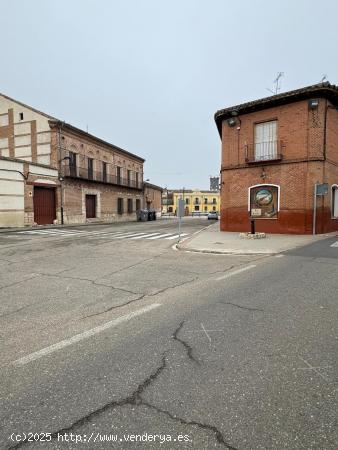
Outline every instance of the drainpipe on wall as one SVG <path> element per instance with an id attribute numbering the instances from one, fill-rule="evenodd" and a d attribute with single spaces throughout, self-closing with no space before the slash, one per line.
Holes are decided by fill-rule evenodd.
<path id="1" fill-rule="evenodd" d="M 61 168 L 62 168 L 61 164 L 63 159 L 62 157 L 61 136 L 61 131 L 65 123 L 66 122 L 58 121 L 58 142 L 59 166 L 59 170 L 60 192 L 60 200 L 61 206 L 60 204 L 61 222 L 62 226 L 64 223 L 64 204 L 63 185 L 63 175 L 61 172 Z"/>

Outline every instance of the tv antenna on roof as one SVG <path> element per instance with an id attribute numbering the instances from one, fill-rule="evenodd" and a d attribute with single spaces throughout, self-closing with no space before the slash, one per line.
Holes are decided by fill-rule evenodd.
<path id="1" fill-rule="evenodd" d="M 322 78 L 320 82 L 323 83 L 326 79 L 327 81 L 327 74 L 323 74 Z"/>
<path id="2" fill-rule="evenodd" d="M 284 78 L 284 72 L 278 72 L 275 80 L 273 81 L 274 85 L 275 85 L 273 90 L 268 88 L 266 89 L 269 90 L 273 95 L 277 95 L 279 92 L 281 88 L 281 82 L 280 80 L 283 76 Z"/>

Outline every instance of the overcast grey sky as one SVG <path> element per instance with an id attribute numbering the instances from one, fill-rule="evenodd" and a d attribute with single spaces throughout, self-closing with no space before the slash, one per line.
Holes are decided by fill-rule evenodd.
<path id="1" fill-rule="evenodd" d="M 2 39 L 0 65 L 0 91 L 83 129 L 88 125 L 89 132 L 146 158 L 145 177 L 164 187 L 208 188 L 208 176 L 220 173 L 220 141 L 213 119 L 216 110 L 242 102 L 267 96 L 278 71 L 283 71 L 282 91 L 316 83 L 326 74 L 331 83 L 338 84 L 337 29 L 338 1 L 290 0 L 271 1 L 195 0 L 0 0 L 1 33 Z"/>

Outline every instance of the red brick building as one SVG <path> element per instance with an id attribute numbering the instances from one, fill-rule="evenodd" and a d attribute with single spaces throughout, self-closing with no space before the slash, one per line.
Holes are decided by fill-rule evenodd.
<path id="1" fill-rule="evenodd" d="M 146 200 L 143 183 L 143 158 L 31 107 L 0 93 L 0 227 L 26 226 L 50 224 L 76 224 L 90 222 L 108 222 L 136 220 L 136 210 L 145 207 Z"/>
<path id="2" fill-rule="evenodd" d="M 338 88 L 328 83 L 315 85 L 227 108 L 216 112 L 215 119 L 222 142 L 221 183 L 221 231 L 250 231 L 250 220 L 255 219 L 256 231 L 275 233 L 312 234 L 315 228 L 315 233 L 324 233 L 338 230 Z M 326 184 L 327 194 L 315 197 L 318 201 L 314 212 L 314 194 L 316 184 Z"/>

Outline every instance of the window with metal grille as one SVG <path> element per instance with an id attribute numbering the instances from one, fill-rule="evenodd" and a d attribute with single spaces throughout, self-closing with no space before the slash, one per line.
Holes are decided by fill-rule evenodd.
<path id="1" fill-rule="evenodd" d="M 128 206 L 128 213 L 132 213 L 133 211 L 133 199 L 128 199 L 127 208 Z"/>
<path id="2" fill-rule="evenodd" d="M 94 172 L 93 167 L 94 163 L 93 165 L 93 160 L 92 158 L 88 158 L 88 179 L 92 180 L 93 178 Z"/>
<path id="3" fill-rule="evenodd" d="M 107 164 L 106 162 L 102 162 L 102 180 L 103 182 L 107 182 Z"/>
<path id="4" fill-rule="evenodd" d="M 77 174 L 77 154 L 71 151 L 69 151 L 69 165 L 70 175 L 72 176 L 76 176 Z"/>
<path id="5" fill-rule="evenodd" d="M 277 154 L 277 121 L 271 121 L 267 122 L 261 123 L 255 125 L 254 134 L 254 143 L 255 161 L 270 160 L 276 158 Z"/>
<path id="6" fill-rule="evenodd" d="M 122 215 L 124 211 L 122 210 L 124 209 L 123 198 L 118 198 L 117 200 L 117 204 L 118 214 Z"/>
<path id="7" fill-rule="evenodd" d="M 136 210 L 140 210 L 141 208 L 141 203 L 140 199 L 136 199 Z"/>
<path id="8" fill-rule="evenodd" d="M 121 184 L 122 174 L 122 168 L 118 166 L 117 167 L 117 184 Z"/>

